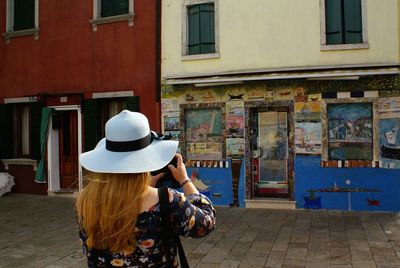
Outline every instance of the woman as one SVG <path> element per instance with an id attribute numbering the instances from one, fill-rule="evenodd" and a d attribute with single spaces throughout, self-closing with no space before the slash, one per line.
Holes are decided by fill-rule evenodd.
<path id="1" fill-rule="evenodd" d="M 163 246 L 162 237 L 161 218 L 158 191 L 154 187 L 163 174 L 152 177 L 149 172 L 161 169 L 169 163 L 175 155 L 177 159 L 177 166 L 168 166 L 183 190 L 184 194 L 172 189 L 168 189 L 169 197 L 170 225 L 177 234 L 192 237 L 201 237 L 213 230 L 215 222 L 215 211 L 207 197 L 199 193 L 187 175 L 185 166 L 180 155 L 176 153 L 178 141 L 165 140 L 160 136 L 150 130 L 147 118 L 142 114 L 125 110 L 108 121 L 105 127 L 106 137 L 100 141 L 94 150 L 85 153 L 80 156 L 80 161 L 83 167 L 90 171 L 87 179 L 88 183 L 77 199 L 76 206 L 83 251 L 87 257 L 89 267 L 166 267 L 171 264 L 174 268 L 178 266 L 176 244 L 174 240 L 170 241 L 171 248 L 167 249 Z"/>

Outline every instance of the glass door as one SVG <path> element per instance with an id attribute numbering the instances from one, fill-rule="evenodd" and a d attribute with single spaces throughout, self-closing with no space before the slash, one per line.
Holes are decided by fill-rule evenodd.
<path id="1" fill-rule="evenodd" d="M 288 165 L 288 112 L 281 109 L 276 109 L 274 110 L 257 112 L 253 121 L 253 133 L 257 135 L 257 144 L 254 156 L 253 163 L 255 172 L 253 177 L 254 181 L 254 197 L 286 196 L 288 195 L 288 173 L 287 169 Z"/>

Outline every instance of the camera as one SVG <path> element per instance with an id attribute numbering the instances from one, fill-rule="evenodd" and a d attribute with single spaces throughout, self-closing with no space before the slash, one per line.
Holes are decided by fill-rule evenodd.
<path id="1" fill-rule="evenodd" d="M 165 173 L 165 175 L 161 178 L 158 181 L 156 186 L 157 188 L 164 187 L 175 188 L 180 188 L 180 185 L 178 181 L 174 178 L 172 173 L 168 167 L 168 165 L 172 165 L 175 167 L 177 167 L 177 159 L 175 155 L 174 157 L 167 165 L 160 169 L 155 171 L 152 171 L 151 174 L 153 176 L 161 173 Z"/>

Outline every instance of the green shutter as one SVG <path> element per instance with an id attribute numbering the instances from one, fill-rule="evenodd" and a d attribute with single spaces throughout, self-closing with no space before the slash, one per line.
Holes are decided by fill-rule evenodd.
<path id="1" fill-rule="evenodd" d="M 120 15 L 129 13 L 129 0 L 101 0 L 101 17 L 106 17 Z"/>
<path id="2" fill-rule="evenodd" d="M 342 5 L 341 0 L 326 0 L 325 3 L 325 8 L 326 30 L 326 43 L 327 45 L 338 44 L 342 44 L 344 40 L 343 41 L 342 24 Z"/>
<path id="3" fill-rule="evenodd" d="M 201 54 L 210 53 L 214 53 L 215 51 L 215 31 L 214 4 L 210 3 L 212 4 L 204 4 L 200 5 L 200 35 L 201 45 L 200 50 Z"/>
<path id="4" fill-rule="evenodd" d="M 140 112 L 140 101 L 138 96 L 133 96 L 135 97 L 128 97 L 127 100 L 127 108 L 128 110 L 136 112 Z"/>
<path id="5" fill-rule="evenodd" d="M 41 158 L 40 134 L 41 129 L 42 111 L 42 104 L 38 102 L 35 102 L 30 104 L 30 144 L 31 158 L 36 160 L 40 160 Z"/>
<path id="6" fill-rule="evenodd" d="M 12 131 L 13 133 L 12 118 L 12 107 L 8 104 L 0 104 L 0 123 L 2 127 L 1 131 L 0 132 L 0 158 L 3 159 L 11 158 L 13 153 L 12 150 L 14 149 L 12 148 L 13 142 L 13 136 Z"/>
<path id="7" fill-rule="evenodd" d="M 88 99 L 84 101 L 84 111 L 83 109 L 84 115 L 84 150 L 87 151 L 94 149 L 96 145 L 101 138 L 100 113 L 99 104 L 96 99 Z"/>
<path id="8" fill-rule="evenodd" d="M 191 55 L 196 54 L 200 54 L 200 7 L 199 5 L 195 5 L 193 6 L 189 6 L 187 11 L 188 17 L 188 54 Z"/>
<path id="9" fill-rule="evenodd" d="M 34 24 L 35 18 L 35 0 L 14 0 L 14 21 L 13 30 L 16 31 L 35 28 L 35 22 Z"/>
<path id="10" fill-rule="evenodd" d="M 363 43 L 362 32 L 362 17 L 361 4 L 361 0 L 344 0 L 344 7 L 345 29 L 345 44 L 359 43 Z"/>

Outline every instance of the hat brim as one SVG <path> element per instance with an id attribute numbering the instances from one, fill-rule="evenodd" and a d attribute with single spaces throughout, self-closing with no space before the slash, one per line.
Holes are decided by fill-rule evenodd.
<path id="1" fill-rule="evenodd" d="M 110 151 L 105 148 L 106 141 L 104 137 L 93 150 L 84 153 L 80 155 L 80 164 L 86 169 L 93 172 L 102 173 L 141 173 L 153 171 L 160 169 L 167 165 L 172 159 L 176 153 L 178 146 L 178 141 L 166 140 L 153 140 L 151 144 L 145 148 L 137 151 L 123 152 L 116 152 Z"/>

